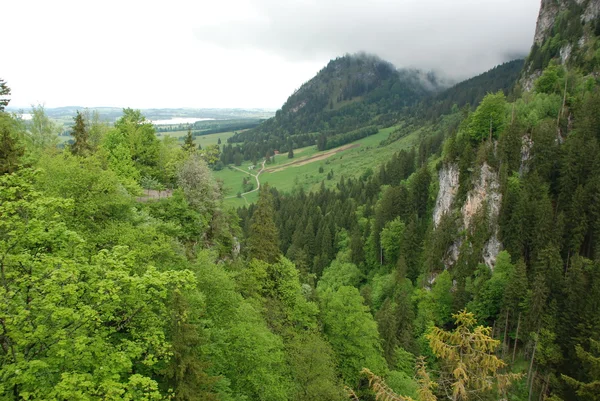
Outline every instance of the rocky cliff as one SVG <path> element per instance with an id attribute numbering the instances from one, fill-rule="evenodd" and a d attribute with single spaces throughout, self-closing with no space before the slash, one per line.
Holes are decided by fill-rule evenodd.
<path id="1" fill-rule="evenodd" d="M 582 69 L 587 73 L 596 72 L 599 55 L 597 54 L 600 47 L 597 39 L 600 33 L 600 0 L 542 0 L 531 52 L 525 64 L 520 84 L 524 90 L 531 90 L 534 82 L 544 68 L 553 60 L 570 67 L 575 66 Z"/>

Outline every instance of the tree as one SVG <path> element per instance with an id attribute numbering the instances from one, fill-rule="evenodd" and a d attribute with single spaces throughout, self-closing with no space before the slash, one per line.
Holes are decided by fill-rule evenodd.
<path id="1" fill-rule="evenodd" d="M 288 153 L 288 158 L 290 158 L 290 159 L 294 157 L 294 153 L 292 148 L 291 147 Z"/>
<path id="2" fill-rule="evenodd" d="M 221 138 L 219 136 L 217 144 L 220 145 L 222 144 Z"/>
<path id="3" fill-rule="evenodd" d="M 485 96 L 476 110 L 470 118 L 470 121 L 467 129 L 471 138 L 477 142 L 487 139 L 496 138 L 504 128 L 506 112 L 506 101 L 504 92 L 500 91 L 495 94 L 489 94 Z"/>
<path id="4" fill-rule="evenodd" d="M 0 112 L 4 112 L 6 106 L 10 103 L 10 99 L 6 97 L 11 95 L 11 90 L 3 79 L 0 79 Z"/>
<path id="5" fill-rule="evenodd" d="M 39 152 L 49 147 L 55 146 L 58 141 L 57 135 L 58 131 L 58 127 L 56 125 L 47 115 L 43 105 L 32 106 L 32 118 L 29 125 L 29 134 L 28 138 L 31 149 L 35 152 Z"/>
<path id="6" fill-rule="evenodd" d="M 18 169 L 21 163 L 21 158 L 24 154 L 24 149 L 19 139 L 19 134 L 20 128 L 16 120 L 6 113 L 0 113 L 0 175 L 12 173 Z"/>
<path id="7" fill-rule="evenodd" d="M 155 134 L 155 129 L 152 123 L 146 119 L 140 110 L 136 110 L 129 108 L 123 109 L 123 116 L 114 123 L 115 127 L 125 138 L 129 148 L 131 159 L 143 175 L 154 175 L 154 170 L 158 164 L 159 152 L 159 143 Z"/>
<path id="8" fill-rule="evenodd" d="M 575 389 L 578 396 L 583 400 L 596 401 L 600 400 L 600 342 L 590 338 L 590 351 L 586 351 L 581 345 L 576 345 L 576 355 L 584 367 L 585 374 L 588 378 L 589 381 L 584 382 L 563 374 L 562 377 L 569 385 Z"/>
<path id="9" fill-rule="evenodd" d="M 186 199 L 192 208 L 202 213 L 214 210 L 220 197 L 220 190 L 205 162 L 198 155 L 192 155 L 183 162 L 177 172 L 177 186 L 183 190 Z"/>
<path id="10" fill-rule="evenodd" d="M 475 316 L 465 310 L 453 315 L 457 328 L 451 332 L 434 326 L 427 336 L 431 349 L 436 357 L 440 358 L 443 365 L 443 370 L 441 380 L 441 386 L 447 388 L 454 401 L 476 398 L 479 394 L 496 388 L 500 394 L 515 380 L 521 377 L 521 374 L 505 373 L 499 373 L 506 367 L 506 363 L 494 355 L 494 352 L 501 342 L 490 337 L 491 327 L 476 326 Z"/>
<path id="11" fill-rule="evenodd" d="M 75 117 L 73 118 L 75 122 L 71 135 L 74 137 L 74 142 L 70 148 L 72 154 L 81 156 L 85 156 L 91 149 L 89 142 L 89 134 L 84 120 L 84 116 L 78 111 Z"/>
<path id="12" fill-rule="evenodd" d="M 250 229 L 248 237 L 246 253 L 249 258 L 253 258 L 270 263 L 276 262 L 279 258 L 280 254 L 278 242 L 278 231 L 274 221 L 274 212 L 271 195 L 267 184 L 261 187 L 258 201 L 250 222 Z"/>
<path id="13" fill-rule="evenodd" d="M 387 369 L 386 362 L 382 355 L 382 350 L 377 325 L 368 309 L 363 303 L 363 299 L 356 287 L 342 286 L 335 291 L 327 289 L 322 295 L 320 293 L 323 328 L 325 334 L 335 353 L 340 373 L 346 384 L 355 386 L 358 382 L 361 369 L 366 367 L 382 375 Z"/>
<path id="14" fill-rule="evenodd" d="M 196 148 L 194 144 L 194 140 L 191 129 L 189 129 L 185 138 L 184 143 L 181 148 L 186 152 L 190 152 L 188 153 L 194 152 Z"/>
<path id="15" fill-rule="evenodd" d="M 199 149 L 200 151 L 199 153 L 204 160 L 209 166 L 213 166 L 216 165 L 219 160 L 219 152 L 220 154 L 219 146 L 215 144 L 216 145 L 210 145 L 206 147 L 203 149 Z"/>
<path id="16" fill-rule="evenodd" d="M 309 331 L 294 336 L 287 348 L 288 359 L 296 387 L 294 397 L 291 399 L 303 401 L 333 401 L 342 399 L 342 392 L 336 375 L 333 352 L 330 345 L 316 332 Z"/>

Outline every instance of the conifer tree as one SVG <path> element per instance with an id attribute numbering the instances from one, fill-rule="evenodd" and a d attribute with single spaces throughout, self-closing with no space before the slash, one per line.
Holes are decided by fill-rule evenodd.
<path id="1" fill-rule="evenodd" d="M 203 361 L 203 357 L 200 353 L 203 338 L 199 326 L 199 322 L 191 320 L 195 317 L 198 321 L 198 310 L 203 306 L 199 305 L 199 309 L 191 309 L 187 299 L 180 291 L 176 291 L 171 305 L 172 315 L 171 331 L 172 357 L 164 373 L 174 391 L 174 400 L 181 401 L 201 401 L 216 400 L 217 396 L 211 391 L 213 386 L 218 379 L 210 376 L 206 373 L 207 363 Z"/>
<path id="2" fill-rule="evenodd" d="M 567 383 L 575 389 L 578 396 L 583 400 L 596 401 L 600 401 L 600 342 L 590 338 L 590 351 L 586 351 L 581 345 L 576 345 L 576 353 L 584 368 L 585 375 L 589 377 L 589 381 L 584 382 L 563 374 L 562 377 Z"/>
<path id="3" fill-rule="evenodd" d="M 457 326 L 453 333 L 436 327 L 427 335 L 431 349 L 436 356 L 442 359 L 444 368 L 443 374 L 450 384 L 448 389 L 452 394 L 453 401 L 474 399 L 479 394 L 496 388 L 500 392 L 504 391 L 514 380 L 520 378 L 520 374 L 506 373 L 500 373 L 507 364 L 493 354 L 500 344 L 500 340 L 494 340 L 491 336 L 491 327 L 476 326 L 475 316 L 465 310 L 453 316 Z"/>
<path id="4" fill-rule="evenodd" d="M 182 146 L 183 150 L 190 153 L 194 151 L 195 149 L 194 141 L 191 129 L 189 129 L 187 133 L 186 137 Z"/>
<path id="5" fill-rule="evenodd" d="M 278 259 L 280 255 L 278 241 L 278 231 L 273 219 L 274 211 L 272 200 L 268 185 L 265 185 L 261 187 L 258 201 L 250 223 L 250 228 L 247 245 L 247 254 L 249 258 L 255 258 L 270 263 L 275 263 Z"/>
<path id="6" fill-rule="evenodd" d="M 3 112 L 6 106 L 9 104 L 10 100 L 5 96 L 9 96 L 11 94 L 11 90 L 3 79 L 0 79 L 0 112 Z"/>
<path id="7" fill-rule="evenodd" d="M 84 119 L 84 117 L 78 110 L 76 116 L 73 118 L 75 122 L 71 135 L 74 137 L 74 142 L 70 148 L 72 154 L 81 156 L 85 156 L 91 149 L 89 142 L 89 134 Z"/>
<path id="8" fill-rule="evenodd" d="M 290 158 L 290 159 L 294 157 L 294 153 L 292 148 L 291 147 L 288 153 L 288 158 Z"/>
<path id="9" fill-rule="evenodd" d="M 17 170 L 19 166 L 21 157 L 24 154 L 24 150 L 17 139 L 14 119 L 7 114 L 0 112 L 0 175 L 5 174 L 9 174 Z"/>

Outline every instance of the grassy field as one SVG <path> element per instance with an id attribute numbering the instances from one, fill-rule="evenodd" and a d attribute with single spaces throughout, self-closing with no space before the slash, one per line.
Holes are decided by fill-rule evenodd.
<path id="1" fill-rule="evenodd" d="M 327 187 L 334 187 L 341 177 L 357 177 L 361 175 L 369 168 L 376 170 L 379 165 L 390 159 L 393 154 L 403 149 L 408 149 L 418 142 L 420 131 L 407 132 L 406 136 L 386 146 L 380 147 L 380 142 L 388 137 L 389 133 L 399 128 L 395 126 L 386 129 L 382 129 L 376 134 L 352 143 L 357 146 L 343 150 L 335 149 L 325 152 L 318 152 L 315 146 L 294 150 L 295 155 L 294 159 L 288 159 L 286 154 L 277 156 L 274 164 L 266 165 L 266 169 L 259 177 L 262 186 L 267 183 L 284 193 L 301 187 L 308 191 L 318 189 L 323 181 Z M 237 170 L 226 168 L 221 171 L 215 172 L 215 177 L 223 181 L 226 196 L 235 196 L 242 186 L 242 179 L 246 174 Z M 226 199 L 226 204 L 235 207 L 246 205 L 246 200 L 251 203 L 257 200 L 258 192 L 247 195 L 245 199 L 234 198 Z M 333 170 L 333 178 L 329 181 L 326 176 Z M 249 164 L 245 163 L 241 168 L 246 171 Z M 324 168 L 323 173 L 319 172 L 320 167 Z M 330 154 L 327 158 L 322 158 L 325 154 Z"/>
<path id="2" fill-rule="evenodd" d="M 220 137 L 222 144 L 226 144 L 228 138 L 234 135 L 234 132 L 225 132 L 223 133 L 217 133 L 204 135 L 195 137 L 194 143 L 197 145 L 200 144 L 203 148 L 206 146 L 217 144 Z M 166 136 L 170 136 L 178 138 L 183 138 L 187 135 L 187 131 L 174 131 L 172 132 L 165 132 L 157 133 L 157 137 L 160 139 Z"/>

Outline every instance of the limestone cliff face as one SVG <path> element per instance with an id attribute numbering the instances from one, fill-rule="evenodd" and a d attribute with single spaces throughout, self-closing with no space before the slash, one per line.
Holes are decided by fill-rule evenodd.
<path id="1" fill-rule="evenodd" d="M 459 172 L 457 164 L 449 164 L 441 169 L 439 173 L 439 190 L 433 215 L 434 226 L 437 228 L 443 215 L 450 212 L 455 197 L 459 187 Z"/>
<path id="2" fill-rule="evenodd" d="M 479 177 L 475 182 L 473 188 L 469 193 L 461 211 L 465 229 L 470 227 L 473 217 L 485 207 L 487 208 L 487 218 L 489 222 L 491 235 L 484 247 L 482 256 L 487 266 L 493 268 L 495 265 L 496 258 L 502 247 L 498 237 L 498 227 L 497 222 L 500 211 L 502 199 L 500 188 L 498 173 L 493 170 L 486 162 L 481 167 Z"/>
<path id="3" fill-rule="evenodd" d="M 498 173 L 491 168 L 488 164 L 484 163 L 480 168 L 479 173 L 474 180 L 472 188 L 467 195 L 465 202 L 461 205 L 455 205 L 455 197 L 459 188 L 459 168 L 454 164 L 445 165 L 439 172 L 439 190 L 433 215 L 434 225 L 437 228 L 443 215 L 454 212 L 452 210 L 460 211 L 460 230 L 468 230 L 471 226 L 475 215 L 480 212 L 485 206 L 491 234 L 484 247 L 482 254 L 482 258 L 488 267 L 493 269 L 498 254 L 503 247 L 498 238 L 498 227 L 497 222 L 500 211 L 502 198 L 499 181 Z M 448 259 L 444 261 L 447 267 L 451 266 L 458 258 L 463 238 L 457 238 L 448 251 Z"/>

